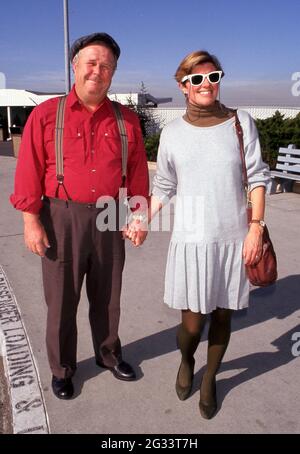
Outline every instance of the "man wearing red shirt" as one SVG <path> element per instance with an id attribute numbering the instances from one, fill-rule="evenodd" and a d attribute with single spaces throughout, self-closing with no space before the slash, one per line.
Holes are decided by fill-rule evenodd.
<path id="1" fill-rule="evenodd" d="M 29 118 L 24 129 L 15 178 L 15 190 L 11 197 L 11 201 L 15 208 L 23 211 L 25 244 L 34 253 L 42 257 L 43 285 L 48 310 L 46 343 L 50 367 L 52 371 L 52 389 L 57 398 L 66 399 L 72 398 L 74 391 L 71 378 L 76 370 L 76 350 L 77 338 L 76 315 L 83 279 L 85 275 L 89 307 L 89 317 L 97 366 L 109 369 L 117 379 L 135 380 L 135 372 L 129 364 L 122 360 L 121 346 L 118 334 L 122 272 L 125 258 L 124 242 L 120 229 L 115 231 L 99 231 L 96 227 L 96 218 L 102 209 L 96 207 L 97 199 L 104 196 L 117 197 L 122 180 L 122 164 L 120 135 L 111 102 L 107 96 L 120 52 L 118 44 L 107 33 L 95 33 L 76 40 L 71 49 L 70 55 L 76 82 L 66 100 L 64 122 L 63 157 L 64 173 L 64 185 L 57 182 L 54 135 L 58 98 L 51 99 L 36 107 Z M 149 191 L 147 162 L 138 117 L 124 106 L 120 106 L 124 120 L 128 139 L 128 154 L 126 188 L 129 196 L 141 196 L 147 198 Z"/>

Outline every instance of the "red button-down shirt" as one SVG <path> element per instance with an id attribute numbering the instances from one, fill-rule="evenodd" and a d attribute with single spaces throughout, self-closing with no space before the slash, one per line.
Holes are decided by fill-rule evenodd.
<path id="1" fill-rule="evenodd" d="M 107 97 L 95 112 L 89 112 L 79 100 L 74 86 L 67 98 L 65 112 L 63 154 L 64 152 L 64 184 L 70 197 L 74 201 L 86 203 L 96 203 L 99 196 L 109 196 L 116 197 L 122 181 L 122 171 L 121 142 L 118 127 L 110 100 Z M 27 122 L 23 133 L 15 176 L 15 189 L 10 199 L 15 208 L 27 212 L 38 214 L 42 206 L 41 196 L 55 197 L 58 184 L 56 176 L 55 143 L 55 126 L 58 98 L 53 98 L 41 104 L 34 109 Z M 149 182 L 146 156 L 138 118 L 134 112 L 121 105 L 128 138 L 128 157 L 126 186 L 129 197 L 138 196 L 148 197 L 149 191 Z M 62 199 L 68 199 L 64 191 L 60 186 L 58 197 Z"/>

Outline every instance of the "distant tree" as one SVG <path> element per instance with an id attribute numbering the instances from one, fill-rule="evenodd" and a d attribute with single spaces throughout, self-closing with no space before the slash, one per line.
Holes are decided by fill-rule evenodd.
<path id="1" fill-rule="evenodd" d="M 127 97 L 127 103 L 128 107 L 135 111 L 139 118 L 141 126 L 142 133 L 144 138 L 148 137 L 156 133 L 160 128 L 159 124 L 155 117 L 154 110 L 153 108 L 146 105 L 146 98 L 147 90 L 145 85 L 142 80 L 139 94 L 141 94 L 142 104 L 137 104 L 132 100 L 132 96 Z"/>
<path id="2" fill-rule="evenodd" d="M 127 103 L 128 107 L 132 109 L 138 115 L 144 140 L 145 147 L 148 161 L 156 161 L 157 157 L 157 153 L 159 144 L 160 132 L 162 126 L 155 116 L 155 109 L 146 105 L 146 94 L 148 93 L 145 85 L 142 80 L 139 93 L 142 100 L 142 104 L 136 104 L 133 100 L 131 95 L 127 99 Z"/>

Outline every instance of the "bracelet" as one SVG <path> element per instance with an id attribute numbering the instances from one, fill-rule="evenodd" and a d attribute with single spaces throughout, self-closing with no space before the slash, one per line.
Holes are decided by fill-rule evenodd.
<path id="1" fill-rule="evenodd" d="M 264 228 L 266 224 L 264 220 L 262 220 L 252 219 L 249 223 L 249 225 L 253 223 L 256 223 L 260 225 L 260 226 Z"/>
<path id="2" fill-rule="evenodd" d="M 148 217 L 144 212 L 143 214 L 139 213 L 133 213 L 129 216 L 128 223 L 131 223 L 133 221 L 138 221 L 142 223 L 147 223 L 148 221 Z"/>

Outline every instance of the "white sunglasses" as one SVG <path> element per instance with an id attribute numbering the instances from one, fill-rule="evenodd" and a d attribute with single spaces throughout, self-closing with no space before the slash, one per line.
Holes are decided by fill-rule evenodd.
<path id="1" fill-rule="evenodd" d="M 214 71 L 206 74 L 202 74 L 200 73 L 187 75 L 182 78 L 181 83 L 185 83 L 188 79 L 192 86 L 200 86 L 204 81 L 206 77 L 211 84 L 215 84 L 219 83 L 223 73 L 223 71 L 219 70 L 221 71 Z"/>

